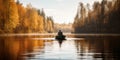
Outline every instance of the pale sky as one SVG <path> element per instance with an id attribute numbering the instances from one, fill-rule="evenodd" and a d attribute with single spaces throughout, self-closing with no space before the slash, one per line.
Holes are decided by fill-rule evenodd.
<path id="1" fill-rule="evenodd" d="M 102 1 L 100 0 L 20 0 L 21 4 L 22 2 L 24 6 L 25 6 L 30 3 L 32 4 L 32 6 L 38 9 L 42 9 L 43 8 L 45 12 L 46 15 L 49 16 L 53 16 L 54 22 L 57 23 L 70 23 L 68 22 L 72 23 L 74 20 L 74 18 L 76 14 L 79 3 L 79 2 L 83 2 L 84 4 L 88 3 L 92 5 L 94 1 Z"/>

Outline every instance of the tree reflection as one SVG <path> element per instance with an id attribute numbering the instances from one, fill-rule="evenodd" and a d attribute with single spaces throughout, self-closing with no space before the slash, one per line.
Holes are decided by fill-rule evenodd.
<path id="1" fill-rule="evenodd" d="M 119 60 L 120 52 L 119 54 L 120 48 L 119 50 L 120 46 L 119 44 L 120 44 L 119 40 L 120 38 L 116 37 L 108 37 L 110 38 L 106 37 L 102 37 L 100 38 L 87 38 L 84 40 L 77 40 L 75 41 L 77 50 L 77 52 L 79 55 L 80 57 L 81 55 L 81 58 L 85 56 L 85 54 L 89 54 L 86 56 L 90 56 L 89 55 L 93 57 L 95 58 L 93 59 L 107 60 Z"/>
<path id="2" fill-rule="evenodd" d="M 87 38 L 86 38 L 82 40 L 55 40 L 57 41 L 51 40 L 40 40 L 32 39 L 29 37 L 0 37 L 0 60 L 28 60 L 31 58 L 37 58 L 41 59 L 39 58 L 49 57 L 49 54 L 54 55 L 51 57 L 60 57 L 55 54 L 58 53 L 63 54 L 62 56 L 63 56 L 67 57 L 65 56 L 67 55 L 63 55 L 66 54 L 67 52 L 68 56 L 73 54 L 74 55 L 75 53 L 75 59 L 77 55 L 77 59 L 82 59 L 80 60 L 84 59 L 89 60 L 88 58 L 92 58 L 92 60 L 119 60 L 120 52 L 119 54 L 120 48 L 119 50 L 120 46 L 120 41 L 118 40 L 120 40 L 119 36 L 117 37 L 105 37 L 97 38 L 99 37 L 95 38 L 96 37 L 89 38 L 91 37 Z M 60 46 L 60 51 L 59 49 Z M 60 53 L 63 52 L 65 53 Z M 65 46 L 62 46 L 63 45 Z M 36 57 L 37 56 L 39 57 Z M 26 58 L 27 56 L 27 59 Z"/>
<path id="3" fill-rule="evenodd" d="M 30 57 L 31 56 L 35 56 L 31 54 L 23 54 L 25 53 L 29 53 L 35 51 L 34 49 L 37 48 L 43 48 L 44 46 L 44 41 L 42 40 L 32 40 L 27 37 L 28 38 L 21 37 L 17 38 L 19 37 L 0 37 L 0 60 L 23 60 L 25 59 L 21 57 L 27 56 Z"/>

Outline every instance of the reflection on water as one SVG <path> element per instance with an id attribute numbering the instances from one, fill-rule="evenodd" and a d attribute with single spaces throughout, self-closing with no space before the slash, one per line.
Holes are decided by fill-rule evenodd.
<path id="1" fill-rule="evenodd" d="M 35 37 L 37 36 L 32 37 L 26 36 L 4 36 L 2 37 L 1 35 L 0 40 L 0 60 L 119 60 L 120 52 L 119 54 L 120 48 L 120 38 L 115 36 L 113 37 L 93 37 L 95 38 L 91 37 L 82 39 L 80 38 L 74 38 L 73 40 L 73 36 L 70 40 L 70 38 L 66 39 L 68 40 L 58 41 L 54 39 L 49 39 L 49 38 L 53 38 L 53 36 L 50 36 L 47 38 L 44 38 L 40 36 Z"/>

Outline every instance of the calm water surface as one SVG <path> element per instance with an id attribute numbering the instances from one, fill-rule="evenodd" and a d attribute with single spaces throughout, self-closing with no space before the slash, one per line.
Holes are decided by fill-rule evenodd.
<path id="1" fill-rule="evenodd" d="M 50 35 L 6 35 L 0 36 L 0 60 L 119 60 L 120 53 L 120 40 L 119 36 L 92 36 L 84 36 L 84 37 L 80 35 L 71 35 L 73 36 L 67 35 L 67 40 L 62 41 L 58 41 L 54 39 L 54 36 L 56 35 L 50 34 L 52 35 L 48 34 Z"/>

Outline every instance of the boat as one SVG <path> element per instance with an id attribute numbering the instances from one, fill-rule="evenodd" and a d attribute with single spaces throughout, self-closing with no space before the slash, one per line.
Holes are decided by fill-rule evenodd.
<path id="1" fill-rule="evenodd" d="M 65 37 L 67 36 L 62 35 L 58 35 L 54 38 L 57 40 L 66 40 Z"/>

